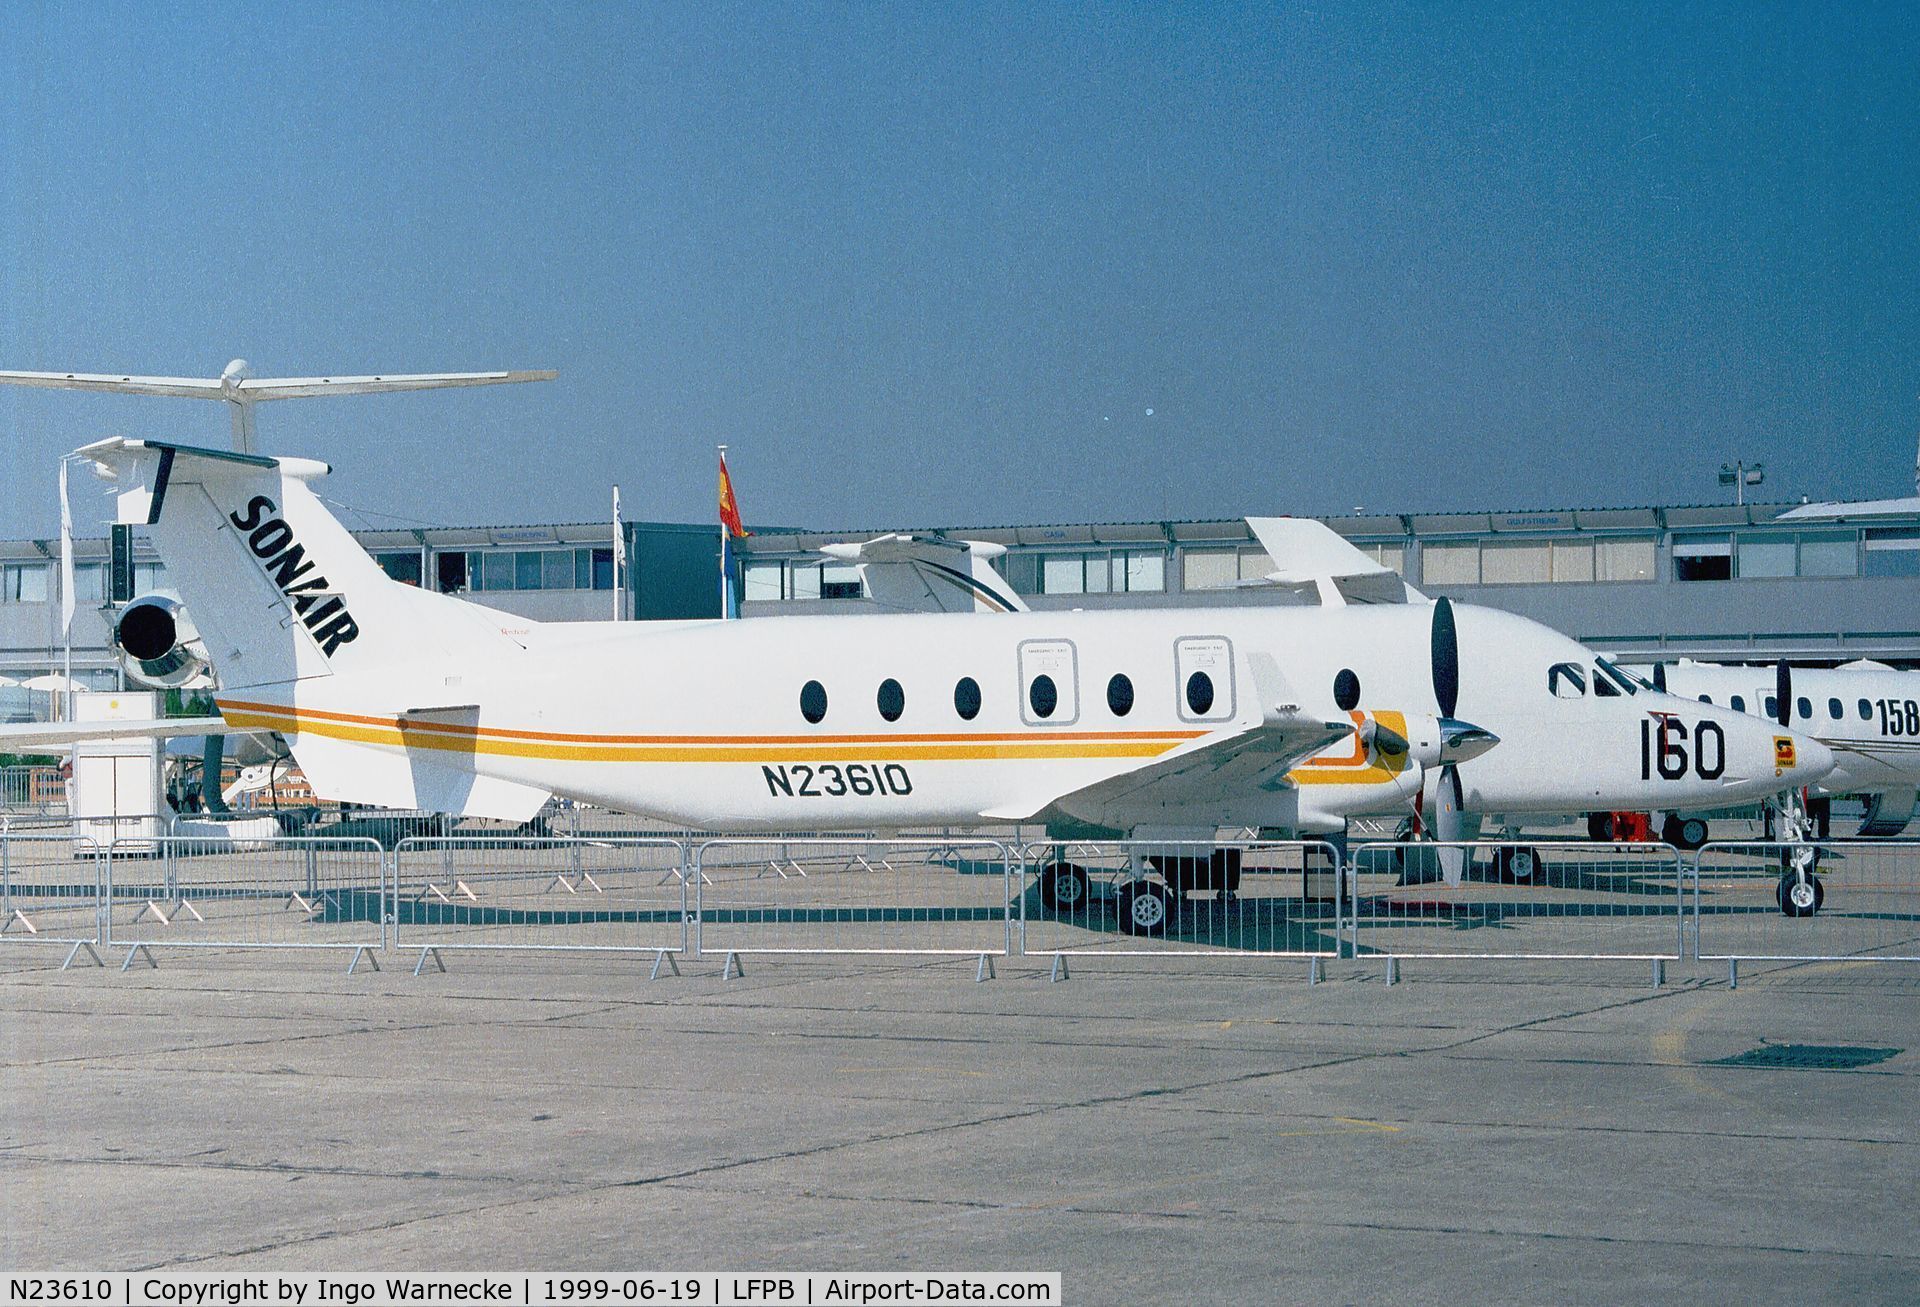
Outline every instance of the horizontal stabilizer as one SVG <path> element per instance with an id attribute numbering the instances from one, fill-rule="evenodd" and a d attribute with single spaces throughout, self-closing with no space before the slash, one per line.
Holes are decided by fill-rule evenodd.
<path id="1" fill-rule="evenodd" d="M 164 738 L 229 734 L 233 729 L 222 718 L 215 716 L 133 720 L 47 723 L 0 724 L 0 751 L 13 752 L 35 749 L 63 751 L 78 743 L 100 740 L 136 738 Z"/>
<path id="2" fill-rule="evenodd" d="M 212 379 L 125 375 L 18 371 L 0 371 L 0 384 L 111 393 L 224 400 L 242 403 L 330 395 L 356 395 L 551 380 L 558 376 L 555 370 L 540 370 L 295 378 L 253 378 L 230 373 L 225 377 Z"/>

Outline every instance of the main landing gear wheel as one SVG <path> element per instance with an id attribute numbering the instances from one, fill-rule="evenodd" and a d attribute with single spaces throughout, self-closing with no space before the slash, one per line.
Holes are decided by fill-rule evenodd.
<path id="1" fill-rule="evenodd" d="M 1614 835 L 1614 824 L 1611 812 L 1595 812 L 1588 814 L 1587 823 L 1589 838 L 1599 842 L 1612 842 Z"/>
<path id="2" fill-rule="evenodd" d="M 1042 866 L 1038 879 L 1038 891 L 1041 902 L 1048 910 L 1073 912 L 1085 909 L 1090 895 L 1090 887 L 1087 875 L 1081 868 L 1070 863 L 1055 861 Z"/>
<path id="3" fill-rule="evenodd" d="M 1136 881 L 1123 886 L 1119 892 L 1120 926 L 1127 934 L 1157 936 L 1165 933 L 1171 913 L 1171 899 L 1166 890 L 1157 884 L 1149 881 Z"/>
<path id="4" fill-rule="evenodd" d="M 1791 918 L 1802 918 L 1814 916 L 1823 904 L 1824 894 L 1822 882 L 1809 871 L 1804 878 L 1797 872 L 1790 871 L 1783 876 L 1777 885 L 1777 899 L 1782 913 Z"/>
<path id="5" fill-rule="evenodd" d="M 1544 876 L 1545 862 L 1536 849 L 1530 846 L 1497 847 L 1492 854 L 1492 870 L 1494 878 L 1501 882 L 1523 884 L 1537 884 Z"/>
<path id="6" fill-rule="evenodd" d="M 1664 841 L 1680 849 L 1690 851 L 1697 850 L 1707 842 L 1709 835 L 1708 823 L 1703 818 L 1670 816 L 1663 823 L 1661 835 Z"/>

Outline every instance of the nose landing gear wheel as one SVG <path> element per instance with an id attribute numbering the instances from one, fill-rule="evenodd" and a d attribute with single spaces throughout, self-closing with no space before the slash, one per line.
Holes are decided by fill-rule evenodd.
<path id="1" fill-rule="evenodd" d="M 1804 879 L 1795 871 L 1788 871 L 1778 883 L 1777 898 L 1782 914 L 1792 918 L 1802 918 L 1814 916 L 1822 905 L 1824 897 L 1823 883 L 1809 870 Z"/>
<path id="2" fill-rule="evenodd" d="M 1165 934 L 1171 911 L 1171 901 L 1166 891 L 1153 882 L 1137 881 L 1122 887 L 1119 894 L 1120 924 L 1124 932 L 1135 935 L 1156 936 Z"/>
<path id="3" fill-rule="evenodd" d="M 1047 909 L 1058 912 L 1072 912 L 1082 910 L 1088 902 L 1090 890 L 1088 878 L 1083 870 L 1071 863 L 1051 862 L 1043 866 L 1038 877 L 1038 891 L 1041 902 Z"/>

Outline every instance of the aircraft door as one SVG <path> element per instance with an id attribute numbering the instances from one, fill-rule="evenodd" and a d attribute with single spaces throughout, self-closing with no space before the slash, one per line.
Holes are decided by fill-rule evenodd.
<path id="1" fill-rule="evenodd" d="M 1232 644 L 1226 637 L 1187 637 L 1176 641 L 1176 702 L 1182 721 L 1211 722 L 1231 719 L 1235 713 L 1235 682 Z"/>
<path id="2" fill-rule="evenodd" d="M 1074 644 L 1067 640 L 1030 640 L 1021 642 L 1018 652 L 1022 719 L 1028 725 L 1062 726 L 1074 724 L 1078 718 L 1077 656 Z"/>

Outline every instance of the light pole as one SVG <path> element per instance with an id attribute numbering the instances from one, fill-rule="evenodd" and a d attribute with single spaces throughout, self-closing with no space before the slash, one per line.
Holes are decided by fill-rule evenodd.
<path id="1" fill-rule="evenodd" d="M 1748 466 L 1742 460 L 1729 463 L 1723 463 L 1718 474 L 1719 485 L 1733 485 L 1736 490 L 1736 506 L 1744 506 L 1744 491 L 1747 486 L 1758 486 L 1764 482 L 1764 463 L 1758 462 Z"/>

